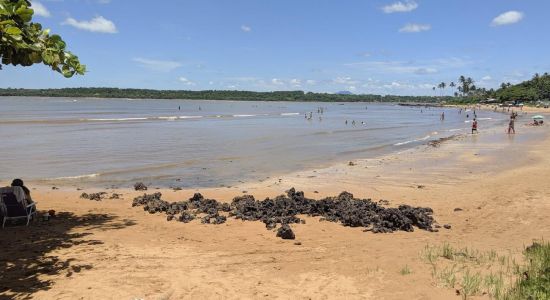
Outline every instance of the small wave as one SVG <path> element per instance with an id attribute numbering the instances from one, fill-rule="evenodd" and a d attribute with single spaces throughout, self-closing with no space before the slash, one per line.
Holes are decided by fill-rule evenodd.
<path id="1" fill-rule="evenodd" d="M 257 115 L 242 114 L 236 114 L 238 115 L 233 115 L 233 117 L 253 117 Z"/>
<path id="2" fill-rule="evenodd" d="M 282 113 L 279 115 L 284 116 L 289 116 L 300 115 L 300 113 Z"/>
<path id="3" fill-rule="evenodd" d="M 450 129 L 447 131 L 451 132 L 454 132 L 464 130 L 461 128 L 457 128 L 459 129 Z"/>
<path id="4" fill-rule="evenodd" d="M 181 116 L 177 118 L 181 119 L 192 119 L 201 118 L 204 116 Z"/>
<path id="5" fill-rule="evenodd" d="M 421 141 L 429 139 L 431 136 L 432 135 L 428 135 L 424 137 L 416 140 L 417 141 Z"/>
<path id="6" fill-rule="evenodd" d="M 405 141 L 403 142 L 395 143 L 394 146 L 400 146 L 408 144 L 415 142 L 423 141 L 428 139 L 431 138 L 431 135 L 427 135 L 427 136 L 420 138 L 412 140 Z"/>
<path id="7" fill-rule="evenodd" d="M 408 144 L 414 142 L 414 140 L 408 140 L 410 141 L 398 142 L 400 143 L 395 143 L 394 146 L 400 146 Z"/>
<path id="8" fill-rule="evenodd" d="M 489 118 L 491 117 L 487 118 L 477 118 L 477 120 L 491 120 L 494 118 Z"/>
<path id="9" fill-rule="evenodd" d="M 176 116 L 170 116 L 168 117 L 158 117 L 158 119 L 165 120 L 173 121 L 179 118 Z"/>
<path id="10" fill-rule="evenodd" d="M 94 178 L 99 176 L 102 174 L 96 173 L 92 174 L 89 174 L 74 176 L 59 177 L 55 178 L 51 178 L 50 180 L 71 180 L 89 178 Z"/>
<path id="11" fill-rule="evenodd" d="M 148 118 L 144 117 L 138 117 L 134 118 L 102 118 L 84 119 L 79 119 L 82 121 L 127 121 L 144 120 L 148 120 Z"/>

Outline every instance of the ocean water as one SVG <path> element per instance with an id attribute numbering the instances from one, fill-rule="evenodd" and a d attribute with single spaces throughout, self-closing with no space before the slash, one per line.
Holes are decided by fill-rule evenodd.
<path id="1" fill-rule="evenodd" d="M 457 109 L 447 108 L 402 107 L 394 104 L 342 103 L 163 100 L 39 98 L 0 97 L 0 155 L 2 162 L 0 169 L 0 180 L 7 181 L 17 177 L 30 181 L 51 184 L 72 184 L 80 186 L 129 186 L 138 180 L 159 186 L 208 187 L 233 184 L 241 181 L 256 180 L 305 169 L 317 168 L 352 159 L 373 157 L 399 151 L 447 136 L 469 132 L 473 111 L 459 113 Z M 477 111 L 480 129 L 506 125 L 506 115 L 483 111 Z M 440 120 L 441 112 L 445 112 L 445 121 Z"/>

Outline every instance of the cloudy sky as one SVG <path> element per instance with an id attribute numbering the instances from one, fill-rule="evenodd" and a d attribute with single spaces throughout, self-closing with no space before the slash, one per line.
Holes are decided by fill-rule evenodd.
<path id="1" fill-rule="evenodd" d="M 51 72 L 44 66 L 21 68 L 6 67 L 0 71 L 0 87 L 49 88 L 87 86 L 98 86 L 167 89 L 232 89 L 261 91 L 282 90 L 299 90 L 323 92 L 351 91 L 355 93 L 414 95 L 433 95 L 431 87 L 442 81 L 456 81 L 459 75 L 472 76 L 478 86 L 497 87 L 502 81 L 515 83 L 530 78 L 533 73 L 550 71 L 550 23 L 547 18 L 550 7 L 550 1 L 542 0 L 290 0 L 267 1 L 263 0 L 125 1 L 121 0 L 43 0 L 32 2 L 36 12 L 35 20 L 63 37 L 71 50 L 87 65 L 89 73 L 69 80 Z"/>

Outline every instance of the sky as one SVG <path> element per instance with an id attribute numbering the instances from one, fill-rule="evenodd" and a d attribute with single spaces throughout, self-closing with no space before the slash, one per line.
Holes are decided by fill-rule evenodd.
<path id="1" fill-rule="evenodd" d="M 66 79 L 42 65 L 27 67 L 4 67 L 0 72 L 0 87 L 25 88 L 98 87 L 141 88 L 185 90 L 248 90 L 259 91 L 298 90 L 330 93 L 347 90 L 357 94 L 431 95 L 453 94 L 451 87 L 433 92 L 432 87 L 441 82 L 457 82 L 459 75 L 472 77 L 478 87 L 496 88 L 503 82 L 517 83 L 530 78 L 535 73 L 550 72 L 550 23 L 547 17 L 550 10 L 550 0 L 256 0 L 166 0 L 162 1 L 124 0 L 32 0 L 35 13 L 34 21 L 41 23 L 53 33 L 60 34 L 68 45 L 68 50 L 79 56 L 81 63 L 88 65 L 86 75 Z"/>

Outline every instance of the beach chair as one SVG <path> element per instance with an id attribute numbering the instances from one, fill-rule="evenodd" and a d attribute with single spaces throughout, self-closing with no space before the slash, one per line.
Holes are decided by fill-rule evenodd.
<path id="1" fill-rule="evenodd" d="M 2 228 L 4 228 L 6 221 L 13 220 L 26 219 L 26 225 L 28 226 L 31 219 L 37 214 L 36 207 L 36 203 L 34 202 L 27 204 L 27 201 L 24 199 L 18 199 L 17 194 L 21 195 L 23 191 L 16 191 L 16 189 L 21 189 L 21 187 L 13 187 L 9 188 L 2 188 L 0 191 L 0 214 L 2 217 Z"/>

